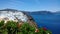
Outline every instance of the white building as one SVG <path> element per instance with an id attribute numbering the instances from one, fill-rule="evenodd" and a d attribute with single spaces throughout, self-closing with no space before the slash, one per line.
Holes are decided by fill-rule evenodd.
<path id="1" fill-rule="evenodd" d="M 26 22 L 28 19 L 26 15 L 22 12 L 18 11 L 12 12 L 14 11 L 0 11 L 0 20 L 6 20 L 4 21 L 12 20 L 17 22 L 18 20 L 21 21 Z"/>

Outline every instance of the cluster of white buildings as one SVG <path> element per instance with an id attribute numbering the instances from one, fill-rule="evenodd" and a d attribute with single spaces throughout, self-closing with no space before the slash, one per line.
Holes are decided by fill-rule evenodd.
<path id="1" fill-rule="evenodd" d="M 26 22 L 28 19 L 28 18 L 23 12 L 17 11 L 19 12 L 15 11 L 16 12 L 8 11 L 0 11 L 0 21 L 3 20 L 5 20 L 5 23 L 10 20 L 17 21 L 15 22 L 20 21 Z"/>

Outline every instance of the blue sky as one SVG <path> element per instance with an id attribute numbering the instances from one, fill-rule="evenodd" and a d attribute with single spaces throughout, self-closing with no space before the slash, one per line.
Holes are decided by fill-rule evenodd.
<path id="1" fill-rule="evenodd" d="M 20 10 L 29 11 L 40 11 L 44 10 L 56 12 L 54 11 L 60 11 L 60 0 L 0 0 L 0 9 L 3 9 L 7 8 Z"/>

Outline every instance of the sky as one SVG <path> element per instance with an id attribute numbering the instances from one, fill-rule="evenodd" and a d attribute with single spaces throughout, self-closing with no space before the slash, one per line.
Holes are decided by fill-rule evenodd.
<path id="1" fill-rule="evenodd" d="M 0 9 L 6 9 L 7 8 L 20 10 L 25 11 L 46 11 L 44 10 L 49 11 L 55 12 L 56 11 L 60 11 L 60 0 L 0 0 Z"/>

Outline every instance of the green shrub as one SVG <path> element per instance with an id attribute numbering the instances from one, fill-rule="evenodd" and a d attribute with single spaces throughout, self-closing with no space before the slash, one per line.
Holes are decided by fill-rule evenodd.
<path id="1" fill-rule="evenodd" d="M 18 22 L 10 21 L 9 21 L 5 24 L 5 28 L 1 29 L 3 28 L 0 28 L 0 34 L 49 34 L 47 33 L 51 34 L 53 33 L 45 28 L 38 28 L 39 31 L 38 32 L 34 32 L 36 31 L 36 28 L 31 26 L 27 23 L 23 23 L 18 29 L 18 26 L 16 25 L 20 24 Z M 1 21 L 0 23 L 0 27 L 2 27 L 4 25 L 4 21 Z"/>
<path id="2" fill-rule="evenodd" d="M 3 19 L 0 23 L 0 27 L 4 25 L 4 21 Z"/>

